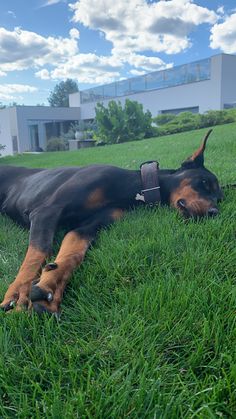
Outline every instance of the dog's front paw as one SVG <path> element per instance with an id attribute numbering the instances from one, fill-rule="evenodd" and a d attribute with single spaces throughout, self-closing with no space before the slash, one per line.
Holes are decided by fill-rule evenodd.
<path id="1" fill-rule="evenodd" d="M 43 313 L 53 314 L 57 316 L 59 315 L 59 306 L 60 300 L 58 290 L 54 293 L 50 290 L 43 289 L 43 288 L 36 284 L 33 284 L 29 296 L 30 302 L 31 300 L 30 308 L 38 314 L 45 314 Z"/>
<path id="2" fill-rule="evenodd" d="M 6 312 L 10 310 L 15 309 L 16 311 L 20 311 L 25 310 L 28 308 L 29 304 L 29 297 L 28 299 L 29 292 L 29 288 L 28 286 L 24 284 L 23 285 L 12 283 L 9 287 L 1 304 L 0 303 L 0 308 Z"/>

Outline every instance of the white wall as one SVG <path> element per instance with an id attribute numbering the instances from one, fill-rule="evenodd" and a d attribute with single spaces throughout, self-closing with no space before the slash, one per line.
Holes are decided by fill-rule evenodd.
<path id="1" fill-rule="evenodd" d="M 80 107 L 80 92 L 75 92 L 77 93 L 73 93 L 69 95 L 69 106 L 72 107 Z"/>
<path id="2" fill-rule="evenodd" d="M 4 150 L 0 151 L 1 156 L 12 155 L 13 153 L 12 140 L 10 122 L 10 114 L 9 109 L 4 109 L 0 110 L 0 144 L 4 145 L 6 146 Z"/>
<path id="3" fill-rule="evenodd" d="M 221 103 L 222 109 L 224 106 L 224 104 L 231 103 L 235 103 L 236 101 L 236 56 L 233 55 L 223 54 L 222 59 L 222 84 Z"/>
<path id="4" fill-rule="evenodd" d="M 117 98 L 114 100 L 119 100 L 123 105 L 127 98 L 138 101 L 143 104 L 144 110 L 149 109 L 154 117 L 161 111 L 171 109 L 186 108 L 199 106 L 199 112 L 201 113 L 212 109 L 217 110 L 221 109 L 221 90 L 222 68 L 222 54 L 220 54 L 215 56 L 211 57 L 211 79 L 168 88 L 138 93 Z M 81 104 L 81 118 L 84 119 L 94 118 L 96 102 Z M 104 107 L 108 105 L 109 100 L 103 100 Z M 77 96 L 74 95 L 73 101 L 75 104 Z"/>
<path id="5" fill-rule="evenodd" d="M 31 147 L 29 132 L 29 122 L 37 121 L 39 124 L 39 136 L 41 133 L 40 143 L 45 143 L 45 133 L 42 126 L 43 122 L 61 121 L 72 120 L 80 120 L 80 111 L 78 107 L 68 108 L 51 107 L 41 106 L 43 107 L 35 106 L 20 106 L 16 107 L 17 117 L 17 121 L 19 144 L 19 152 L 29 151 Z"/>

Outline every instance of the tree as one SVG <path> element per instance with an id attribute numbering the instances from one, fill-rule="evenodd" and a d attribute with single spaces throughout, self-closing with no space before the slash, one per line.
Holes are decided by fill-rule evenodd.
<path id="1" fill-rule="evenodd" d="M 135 101 L 129 100 L 131 99 L 126 99 L 124 109 L 126 128 L 128 135 L 129 140 L 137 140 L 150 137 L 152 136 L 152 113 L 148 110 L 144 112 L 143 105 Z"/>
<path id="2" fill-rule="evenodd" d="M 74 80 L 70 79 L 65 80 L 67 81 L 63 81 L 57 84 L 51 92 L 48 98 L 48 101 L 51 107 L 69 107 L 69 94 L 74 93 L 79 91 L 77 83 Z"/>
<path id="3" fill-rule="evenodd" d="M 113 100 L 108 103 L 107 109 L 102 103 L 98 103 L 95 109 L 96 115 L 96 120 L 98 128 L 98 137 L 102 140 L 108 143 L 117 143 L 129 140 L 128 139 L 128 134 L 125 126 L 125 122 L 124 113 L 120 102 L 117 102 Z"/>

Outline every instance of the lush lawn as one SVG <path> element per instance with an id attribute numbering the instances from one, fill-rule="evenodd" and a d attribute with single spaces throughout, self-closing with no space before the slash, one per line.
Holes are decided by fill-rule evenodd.
<path id="1" fill-rule="evenodd" d="M 127 214 L 126 218 L 108 230 L 103 231 L 93 249 L 89 252 L 85 262 L 74 274 L 64 300 L 60 323 L 53 318 L 39 318 L 23 313 L 0 314 L 0 417 L 7 418 L 157 418 L 234 418 L 236 410 L 236 268 L 236 191 L 230 190 L 221 206 L 221 214 L 215 219 L 186 223 L 172 210 L 165 208 L 152 210 L 144 209 Z M 48 167 L 94 163 L 110 163 L 135 169 L 143 160 L 158 159 L 162 167 L 175 167 L 198 146 L 203 130 L 158 139 L 68 153 L 49 153 L 42 155 L 2 159 L 0 162 L 35 167 Z M 222 184 L 236 181 L 236 124 L 215 127 L 206 152 L 206 166 L 217 174 Z M 27 246 L 28 234 L 5 217 L 0 217 L 0 256 L 1 294 L 5 292 L 8 283 L 13 279 L 22 260 Z"/>

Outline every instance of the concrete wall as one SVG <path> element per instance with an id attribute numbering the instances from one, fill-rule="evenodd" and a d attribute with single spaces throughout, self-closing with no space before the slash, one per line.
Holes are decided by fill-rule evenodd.
<path id="1" fill-rule="evenodd" d="M 19 106 L 0 110 L 0 144 L 6 145 L 5 150 L 0 154 L 5 155 L 12 155 L 14 151 L 13 149 L 13 137 L 16 149 L 15 151 L 20 153 L 31 150 L 31 142 L 29 125 L 38 125 L 39 144 L 44 150 L 46 145 L 46 138 L 45 123 L 50 122 L 76 121 L 80 119 L 80 110 L 78 107 L 66 108 L 27 106 Z"/>
<path id="2" fill-rule="evenodd" d="M 21 106 L 16 108 L 17 116 L 18 137 L 19 147 L 19 152 L 27 151 L 31 149 L 31 145 L 29 131 L 29 125 L 32 124 L 37 123 L 39 127 L 40 145 L 44 149 L 46 142 L 45 132 L 43 124 L 46 122 L 59 121 L 71 121 L 80 119 L 80 112 L 78 107 L 70 108 L 48 107 L 44 106 L 40 107 L 36 106 Z"/>
<path id="3" fill-rule="evenodd" d="M 221 92 L 222 68 L 222 59 L 225 55 L 220 54 L 215 56 L 211 57 L 211 76 L 210 80 L 206 80 L 163 89 L 143 92 L 117 98 L 114 100 L 119 100 L 123 105 L 127 97 L 128 98 L 137 101 L 143 104 L 144 110 L 149 109 L 154 117 L 161 111 L 170 109 L 187 108 L 198 106 L 199 108 L 199 112 L 202 113 L 212 109 L 217 110 L 222 109 Z M 81 104 L 81 118 L 84 119 L 95 118 L 95 107 L 97 102 L 93 102 L 91 103 Z M 74 104 L 76 103 L 77 96 L 74 94 L 72 99 Z M 109 100 L 104 100 L 103 102 L 104 106 L 108 106 Z"/>
<path id="4" fill-rule="evenodd" d="M 221 101 L 221 106 L 223 109 L 224 105 L 224 104 L 231 103 L 236 103 L 236 56 L 233 55 L 223 54 L 222 59 L 222 80 Z"/>
<path id="5" fill-rule="evenodd" d="M 5 145 L 5 149 L 1 151 L 0 152 L 1 156 L 12 155 L 13 153 L 12 137 L 11 132 L 10 118 L 10 114 L 9 109 L 2 109 L 4 110 L 0 110 L 0 143 L 1 145 Z"/>
<path id="6" fill-rule="evenodd" d="M 75 92 L 77 93 L 70 94 L 69 97 L 69 106 L 72 107 L 80 107 L 80 92 Z"/>

